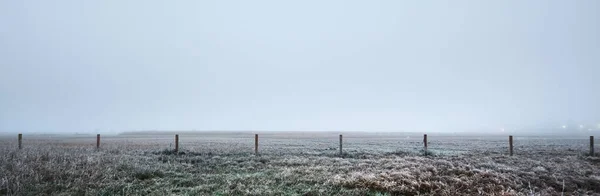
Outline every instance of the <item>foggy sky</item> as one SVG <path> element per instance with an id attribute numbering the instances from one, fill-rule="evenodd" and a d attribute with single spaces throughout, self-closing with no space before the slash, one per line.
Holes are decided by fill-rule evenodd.
<path id="1" fill-rule="evenodd" d="M 68 132 L 150 130 L 242 130 L 377 131 L 447 131 L 516 129 L 560 126 L 564 124 L 583 124 L 594 127 L 600 123 L 600 0 L 467 1 L 217 1 L 157 1 L 139 0 L 117 1 L 24 1 L 0 1 L 0 131 L 64 131 Z"/>

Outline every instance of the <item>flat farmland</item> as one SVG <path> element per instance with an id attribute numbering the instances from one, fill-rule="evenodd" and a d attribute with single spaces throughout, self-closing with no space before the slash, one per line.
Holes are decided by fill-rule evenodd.
<path id="1" fill-rule="evenodd" d="M 582 136 L 558 137 L 514 136 L 514 156 L 509 156 L 508 135 L 428 134 L 428 150 L 423 149 L 423 134 L 411 133 L 383 133 L 343 132 L 342 155 L 340 149 L 339 132 L 183 132 L 133 132 L 116 135 L 102 135 L 100 148 L 96 150 L 96 135 L 23 135 L 22 150 L 18 150 L 17 135 L 0 137 L 0 195 L 562 195 L 600 195 L 600 157 L 589 155 L 589 138 Z M 179 134 L 179 151 L 175 152 L 175 134 Z M 255 152 L 255 133 L 259 136 L 258 156 Z"/>

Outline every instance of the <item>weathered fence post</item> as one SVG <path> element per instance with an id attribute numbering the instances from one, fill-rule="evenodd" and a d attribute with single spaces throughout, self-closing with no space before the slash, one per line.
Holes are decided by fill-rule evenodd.
<path id="1" fill-rule="evenodd" d="M 97 134 L 97 138 L 95 139 L 97 139 L 96 144 L 97 149 L 101 148 L 100 147 L 100 134 Z"/>
<path id="2" fill-rule="evenodd" d="M 258 134 L 255 134 L 255 155 L 258 155 Z"/>
<path id="3" fill-rule="evenodd" d="M 427 153 L 428 145 L 427 138 L 427 134 L 424 134 L 424 140 L 423 138 L 424 145 L 425 153 Z"/>
<path id="4" fill-rule="evenodd" d="M 510 156 L 513 156 L 513 136 L 511 135 L 509 135 L 509 152 Z"/>
<path id="5" fill-rule="evenodd" d="M 18 135 L 18 149 L 22 149 L 22 135 L 20 132 Z"/>
<path id="6" fill-rule="evenodd" d="M 594 156 L 594 136 L 590 136 L 590 156 Z"/>
<path id="7" fill-rule="evenodd" d="M 178 154 L 179 144 L 179 137 L 177 133 L 175 136 L 175 153 Z"/>
<path id="8" fill-rule="evenodd" d="M 343 148 L 342 150 L 343 137 L 341 133 L 339 136 L 339 152 L 340 156 L 343 156 Z"/>

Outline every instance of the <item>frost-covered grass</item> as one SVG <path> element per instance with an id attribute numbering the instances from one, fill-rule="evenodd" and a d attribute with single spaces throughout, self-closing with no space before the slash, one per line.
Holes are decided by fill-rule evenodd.
<path id="1" fill-rule="evenodd" d="M 586 155 L 585 137 L 580 140 L 558 139 L 537 139 L 520 140 L 515 138 L 515 157 L 508 156 L 505 137 L 478 137 L 466 138 L 429 136 L 429 150 L 427 154 L 422 149 L 421 137 L 404 135 L 344 134 L 344 156 L 338 156 L 338 134 L 293 134 L 273 133 L 260 135 L 259 157 L 253 154 L 254 141 L 252 133 L 222 134 L 213 133 L 195 135 L 180 134 L 181 148 L 179 155 L 170 150 L 173 146 L 173 135 L 135 135 L 103 137 L 101 150 L 95 150 L 95 136 L 85 137 L 44 137 L 24 136 L 24 149 L 16 150 L 16 138 L 0 138 L 0 195 L 479 195 L 561 195 L 600 195 L 600 158 Z"/>

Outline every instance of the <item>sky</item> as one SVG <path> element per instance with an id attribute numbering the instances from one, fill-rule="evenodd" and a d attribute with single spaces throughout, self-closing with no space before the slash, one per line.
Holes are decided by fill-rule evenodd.
<path id="1" fill-rule="evenodd" d="M 177 1 L 135 0 L 119 1 L 41 0 L 0 1 L 0 132 L 91 132 L 145 130 L 258 130 L 311 131 L 460 131 L 538 128 L 577 124 L 600 129 L 600 0 L 565 1 L 561 0 L 451 1 L 357 1 L 351 0 L 307 1 L 209 1 L 182 0 Z"/>

